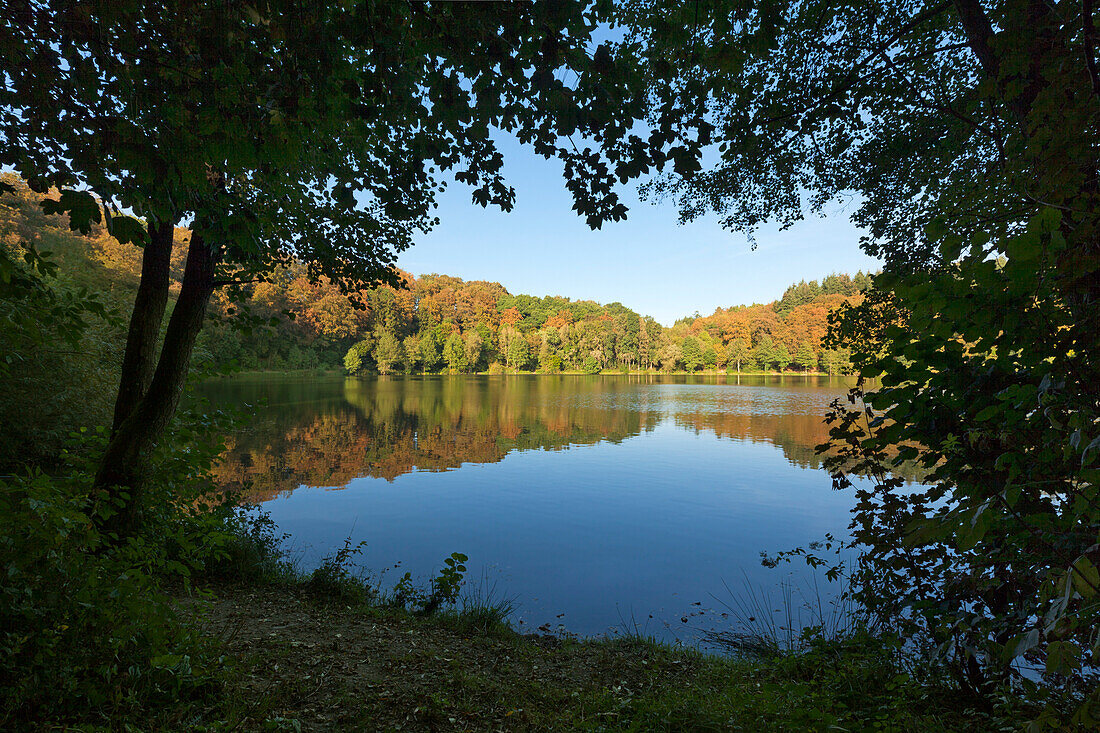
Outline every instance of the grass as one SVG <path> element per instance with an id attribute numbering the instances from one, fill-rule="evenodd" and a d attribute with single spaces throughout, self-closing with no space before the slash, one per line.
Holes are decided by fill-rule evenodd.
<path id="1" fill-rule="evenodd" d="M 726 584 L 727 598 L 716 598 L 732 622 L 731 629 L 707 630 L 702 637 L 705 642 L 739 655 L 761 658 L 800 652 L 813 640 L 838 641 L 863 632 L 877 633 L 877 622 L 865 613 L 848 595 L 846 582 L 842 579 L 831 585 L 827 593 L 821 586 L 818 574 L 813 572 L 804 583 L 785 581 L 780 584 L 776 596 L 764 588 L 755 586 L 745 578 L 739 591 Z"/>

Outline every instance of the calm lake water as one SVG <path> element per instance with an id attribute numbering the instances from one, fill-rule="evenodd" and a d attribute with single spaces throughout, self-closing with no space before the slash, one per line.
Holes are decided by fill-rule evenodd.
<path id="1" fill-rule="evenodd" d="M 834 491 L 813 449 L 828 436 L 821 419 L 831 401 L 846 391 L 849 379 L 766 377 L 469 376 L 344 378 L 263 376 L 220 380 L 201 385 L 201 392 L 218 405 L 255 406 L 256 416 L 246 429 L 232 437 L 216 478 L 264 505 L 308 568 L 348 538 L 368 543 L 359 561 L 391 587 L 406 570 L 426 583 L 452 551 L 469 555 L 469 581 L 517 598 L 519 627 L 532 630 L 547 623 L 583 635 L 613 632 L 626 623 L 663 638 L 691 639 L 698 630 L 722 625 L 722 603 L 749 585 L 772 592 L 793 574 L 799 584 L 807 581 L 804 567 L 763 568 L 759 553 L 789 549 L 846 530 L 853 495 Z"/>

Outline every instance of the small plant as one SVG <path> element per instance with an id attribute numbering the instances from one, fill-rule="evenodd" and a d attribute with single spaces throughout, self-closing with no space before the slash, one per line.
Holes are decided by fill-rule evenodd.
<path id="1" fill-rule="evenodd" d="M 352 558 L 362 553 L 365 541 L 353 545 L 350 536 L 345 539 L 344 545 L 333 554 L 324 558 L 319 566 L 313 571 L 305 585 L 315 597 L 345 603 L 366 601 L 370 595 L 369 589 L 359 576 L 351 573 Z"/>
<path id="2" fill-rule="evenodd" d="M 439 574 L 431 583 L 431 591 L 423 609 L 423 613 L 430 614 L 445 604 L 454 604 L 458 598 L 459 591 L 463 583 L 465 573 L 467 569 L 464 563 L 468 560 L 468 556 L 462 553 L 455 552 L 444 560 L 444 565 Z"/>
<path id="3" fill-rule="evenodd" d="M 728 599 L 716 598 L 739 628 L 704 632 L 704 640 L 743 656 L 763 659 L 804 651 L 809 645 L 823 641 L 837 641 L 849 638 L 856 633 L 874 633 L 879 630 L 875 621 L 850 595 L 846 575 L 827 575 L 828 584 L 823 588 L 817 575 L 816 571 L 803 583 L 788 581 L 780 582 L 778 599 L 766 589 L 755 587 L 745 579 L 743 592 L 736 592 L 727 585 Z M 765 566 L 774 567 L 779 561 L 765 557 Z"/>
<path id="4" fill-rule="evenodd" d="M 410 607 L 414 608 L 422 605 L 426 599 L 424 592 L 414 583 L 410 572 L 405 572 L 401 578 L 395 585 L 392 592 L 390 600 L 391 604 L 398 607 L 405 608 Z"/>
<path id="5" fill-rule="evenodd" d="M 468 557 L 464 554 L 456 552 L 444 559 L 444 566 L 430 584 L 427 592 L 416 585 L 410 572 L 406 572 L 393 588 L 389 601 L 392 605 L 409 609 L 424 614 L 431 614 L 443 606 L 453 606 L 458 600 L 460 590 L 464 582 Z"/>

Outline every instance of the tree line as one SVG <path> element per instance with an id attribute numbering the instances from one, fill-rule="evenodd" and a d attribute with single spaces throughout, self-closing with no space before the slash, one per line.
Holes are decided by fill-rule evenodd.
<path id="1" fill-rule="evenodd" d="M 859 304 L 871 276 L 838 274 L 790 286 L 777 302 L 717 309 L 712 315 L 681 318 L 670 328 L 617 302 L 605 304 L 559 296 L 512 295 L 502 284 L 435 274 L 415 276 L 401 271 L 397 286 L 386 285 L 346 294 L 325 279 L 311 281 L 303 265 L 283 266 L 235 302 L 230 293 L 219 293 L 216 321 L 200 341 L 199 357 L 221 364 L 234 360 L 246 368 L 286 369 L 343 365 L 349 373 L 457 373 L 518 371 L 599 373 L 603 371 L 779 371 L 848 373 L 852 367 L 847 349 L 823 347 L 829 314 L 844 304 Z"/>

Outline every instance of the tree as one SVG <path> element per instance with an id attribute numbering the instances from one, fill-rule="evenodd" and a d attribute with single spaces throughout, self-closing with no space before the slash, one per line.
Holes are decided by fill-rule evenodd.
<path id="1" fill-rule="evenodd" d="M 529 347 L 525 339 L 518 335 L 512 338 L 508 346 L 507 359 L 509 366 L 515 369 L 524 369 L 528 364 L 530 357 Z"/>
<path id="2" fill-rule="evenodd" d="M 776 368 L 781 372 L 786 370 L 789 366 L 791 362 L 791 356 L 785 343 L 780 342 L 774 351 L 774 357 Z"/>
<path id="3" fill-rule="evenodd" d="M 550 373 L 560 371 L 561 359 L 557 352 L 557 348 L 560 344 L 560 337 L 555 327 L 549 327 L 543 331 L 538 356 L 539 369 L 546 373 Z"/>
<path id="4" fill-rule="evenodd" d="M 420 346 L 420 339 L 415 335 L 408 335 L 402 342 L 402 346 L 405 356 L 405 362 L 407 369 L 411 372 L 415 372 L 423 363 Z"/>
<path id="5" fill-rule="evenodd" d="M 346 354 L 344 360 L 344 364 L 346 371 L 350 374 L 356 374 L 365 369 L 367 365 L 375 346 L 375 339 L 373 334 L 369 334 L 366 338 L 358 342 L 351 347 Z"/>
<path id="6" fill-rule="evenodd" d="M 105 4 L 42 4 L 21 6 L 7 15 L 0 38 L 0 72 L 6 80 L 0 103 L 0 165 L 16 170 L 38 191 L 60 190 L 48 210 L 68 213 L 75 229 L 103 219 L 114 237 L 144 246 L 141 282 L 135 298 L 111 436 L 94 483 L 121 504 L 115 529 L 134 529 L 150 454 L 175 412 L 205 310 L 214 289 L 263 276 L 274 265 L 296 257 L 343 288 L 356 290 L 364 283 L 395 280 L 392 262 L 416 232 L 429 229 L 439 169 L 473 188 L 473 201 L 511 209 L 514 194 L 501 177 L 503 160 L 488 130 L 502 129 L 563 162 L 577 211 L 593 226 L 626 215 L 612 184 L 641 174 L 663 158 L 661 141 L 644 141 L 630 130 L 643 112 L 643 80 L 617 57 L 617 46 L 593 43 L 592 31 L 608 20 L 604 4 L 516 4 L 294 3 L 266 0 L 248 4 L 156 5 L 124 0 Z M 157 345 L 168 298 L 168 273 L 174 224 L 186 221 L 191 229 L 182 287 L 158 354 Z M 594 142 L 594 147 L 562 144 L 571 134 Z"/>
<path id="7" fill-rule="evenodd" d="M 840 348 L 833 349 L 823 349 L 821 357 L 821 364 L 823 369 L 831 376 L 840 373 L 850 373 L 852 366 L 848 349 Z"/>
<path id="8" fill-rule="evenodd" d="M 703 365 L 711 369 L 717 368 L 718 354 L 713 344 L 708 343 L 703 350 L 702 355 L 702 361 Z"/>
<path id="9" fill-rule="evenodd" d="M 445 343 L 443 357 L 449 368 L 454 371 L 461 373 L 467 371 L 468 367 L 465 345 L 460 334 L 456 332 L 450 335 Z"/>
<path id="10" fill-rule="evenodd" d="M 466 362 L 467 366 L 470 371 L 477 371 L 480 362 L 482 358 L 484 341 L 478 330 L 472 330 L 467 332 L 464 338 L 464 345 Z"/>
<path id="11" fill-rule="evenodd" d="M 662 334 L 657 354 L 657 361 L 662 371 L 671 372 L 675 370 L 682 360 L 682 352 L 680 346 L 672 341 L 666 334 Z"/>
<path id="12" fill-rule="evenodd" d="M 692 372 L 697 371 L 703 363 L 703 352 L 698 340 L 695 337 L 689 336 L 684 338 L 681 344 L 681 357 L 687 371 Z"/>
<path id="13" fill-rule="evenodd" d="M 970 693 L 991 697 L 1019 659 L 1046 668 L 1045 685 L 1064 683 L 1065 699 L 1083 701 L 1074 725 L 1095 722 L 1098 694 L 1081 670 L 1097 666 L 1094 630 L 1100 625 L 1097 474 L 1100 419 L 1096 390 L 1100 377 L 1100 216 L 1098 197 L 1100 89 L 1092 3 L 978 2 L 835 4 L 777 2 L 749 10 L 735 4 L 688 5 L 658 0 L 628 4 L 626 20 L 652 71 L 654 106 L 712 134 L 720 152 L 712 170 L 663 178 L 650 190 L 676 196 L 687 219 L 717 208 L 728 227 L 749 231 L 767 219 L 790 223 L 845 192 L 858 192 L 861 203 L 852 219 L 869 233 L 860 246 L 886 263 L 862 303 L 848 306 L 836 317 L 827 349 L 849 348 L 861 375 L 881 377 L 880 389 L 853 391 L 854 411 L 838 402 L 830 416 L 837 456 L 829 461 L 838 487 L 848 487 L 846 464 L 875 475 L 874 486 L 860 489 L 853 535 L 866 548 L 853 583 L 858 599 L 909 633 L 926 635 Z M 892 458 L 918 461 L 930 471 L 921 487 L 906 487 L 890 473 Z M 1065 728 L 1064 711 L 1048 708 L 1043 723 Z"/>
<path id="14" fill-rule="evenodd" d="M 798 284 L 788 287 L 780 300 L 776 302 L 774 308 L 777 313 L 784 315 L 790 312 L 793 308 L 810 303 L 820 294 L 822 290 L 815 281 L 806 282 L 801 280 Z"/>
<path id="15" fill-rule="evenodd" d="M 506 323 L 513 328 L 523 320 L 523 315 L 515 306 L 507 308 L 502 314 L 501 319 L 502 323 Z"/>
<path id="16" fill-rule="evenodd" d="M 731 341 L 728 347 L 728 355 L 727 368 L 735 365 L 737 373 L 741 373 L 742 363 L 748 360 L 751 356 L 751 352 L 748 343 L 743 339 L 736 339 Z"/>
<path id="17" fill-rule="evenodd" d="M 804 342 L 800 346 L 797 353 L 794 358 L 796 364 L 805 371 L 810 371 L 816 368 L 818 361 L 817 357 L 812 348 L 809 344 Z"/>
<path id="18" fill-rule="evenodd" d="M 378 370 L 380 374 L 388 374 L 395 370 L 397 366 L 405 361 L 405 357 L 401 343 L 392 333 L 383 329 L 380 334 L 376 334 L 376 343 L 373 353 Z"/>
<path id="19" fill-rule="evenodd" d="M 775 363 L 777 357 L 774 342 L 771 337 L 767 335 L 763 335 L 758 342 L 752 353 L 753 358 L 759 368 L 766 371 Z"/>
<path id="20" fill-rule="evenodd" d="M 421 361 L 426 371 L 431 372 L 439 368 L 442 358 L 440 347 L 433 332 L 429 331 L 422 334 L 419 343 Z"/>

